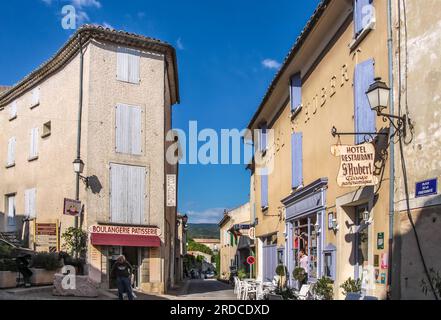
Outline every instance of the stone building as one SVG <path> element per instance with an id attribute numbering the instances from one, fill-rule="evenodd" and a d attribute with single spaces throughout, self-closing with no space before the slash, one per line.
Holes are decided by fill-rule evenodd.
<path id="1" fill-rule="evenodd" d="M 79 222 L 84 231 L 88 231 L 88 274 L 105 288 L 115 286 L 108 272 L 119 254 L 124 254 L 136 268 L 135 277 L 136 287 L 146 292 L 165 292 L 173 283 L 175 268 L 174 245 L 177 221 L 176 202 L 177 165 L 166 161 L 166 150 L 175 140 L 166 138 L 171 126 L 172 106 L 179 102 L 177 66 L 175 48 L 161 41 L 138 35 L 86 25 L 80 28 L 54 56 L 18 83 L 0 94 L 0 123 L 2 130 L 0 145 L 3 149 L 0 153 L 0 231 L 14 233 L 29 247 L 38 250 L 59 250 L 64 247 L 60 237 L 66 229 L 75 225 L 73 216 L 63 215 L 64 198 L 75 199 L 76 179 L 72 163 L 80 154 L 85 166 L 79 192 L 79 199 L 83 206 L 83 215 Z M 40 243 L 34 227 L 41 224 L 56 224 L 58 231 L 57 244 Z M 77 128 L 80 113 L 81 117 L 80 132 Z"/>

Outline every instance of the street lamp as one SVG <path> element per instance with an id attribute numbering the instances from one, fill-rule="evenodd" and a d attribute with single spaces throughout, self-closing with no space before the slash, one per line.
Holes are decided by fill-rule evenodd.
<path id="1" fill-rule="evenodd" d="M 74 160 L 73 164 L 74 168 L 74 172 L 78 174 L 82 174 L 83 173 L 85 164 L 84 163 L 82 160 L 77 158 L 77 159 Z"/>
<path id="2" fill-rule="evenodd" d="M 185 227 L 186 224 L 187 225 L 188 220 L 188 216 L 186 213 L 183 217 L 182 215 L 182 221 Z"/>
<path id="3" fill-rule="evenodd" d="M 383 110 L 387 108 L 390 98 L 390 89 L 385 82 L 381 81 L 381 78 L 377 77 L 374 82 L 370 86 L 366 94 L 368 98 L 371 110 L 376 112 L 378 117 L 383 117 L 383 122 L 389 120 L 391 124 L 395 129 L 399 135 L 405 137 L 406 133 L 406 125 L 408 120 L 406 115 L 400 116 L 389 114 L 383 113 Z M 398 122 L 395 125 L 395 120 Z"/>

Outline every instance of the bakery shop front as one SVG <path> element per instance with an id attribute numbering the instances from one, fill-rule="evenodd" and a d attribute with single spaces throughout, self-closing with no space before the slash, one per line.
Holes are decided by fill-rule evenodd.
<path id="1" fill-rule="evenodd" d="M 94 280 L 101 283 L 102 287 L 112 289 L 116 288 L 116 281 L 110 273 L 113 265 L 120 255 L 124 255 L 129 263 L 133 266 L 134 270 L 132 278 L 132 283 L 133 287 L 146 292 L 154 292 L 161 289 L 160 264 L 161 232 L 159 228 L 154 227 L 116 225 L 92 225 L 89 229 L 90 238 L 88 262 L 89 270 L 89 276 Z"/>

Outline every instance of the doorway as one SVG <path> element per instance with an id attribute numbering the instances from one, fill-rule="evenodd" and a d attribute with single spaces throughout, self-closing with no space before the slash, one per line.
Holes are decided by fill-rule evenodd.
<path id="1" fill-rule="evenodd" d="M 369 265 L 369 226 L 365 224 L 364 217 L 364 212 L 369 210 L 368 205 L 366 204 L 355 208 L 355 224 L 357 232 L 356 233 L 354 246 L 355 258 L 355 265 L 354 276 L 356 280 L 363 280 L 363 271 L 367 269 Z"/>
<path id="2" fill-rule="evenodd" d="M 116 246 L 114 247 L 109 247 L 109 252 L 108 256 L 109 262 L 109 270 L 112 270 L 113 266 L 120 255 L 124 255 L 126 259 L 130 264 L 133 268 L 132 281 L 132 288 L 139 288 L 139 282 L 140 276 L 139 278 L 141 256 L 140 253 L 141 248 L 135 247 L 122 247 Z M 117 289 L 116 279 L 114 275 L 110 275 L 109 280 L 109 289 Z"/>

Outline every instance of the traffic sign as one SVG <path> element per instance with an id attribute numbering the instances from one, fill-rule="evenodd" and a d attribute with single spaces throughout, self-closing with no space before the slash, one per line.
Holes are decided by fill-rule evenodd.
<path id="1" fill-rule="evenodd" d="M 251 256 L 250 255 L 247 259 L 247 263 L 250 265 L 256 264 L 255 263 L 256 261 L 255 257 Z"/>

